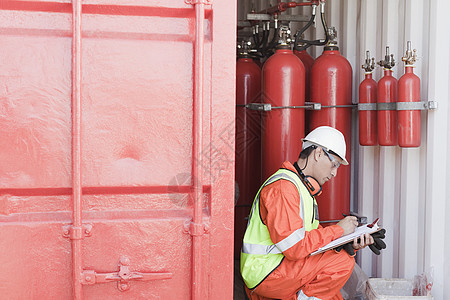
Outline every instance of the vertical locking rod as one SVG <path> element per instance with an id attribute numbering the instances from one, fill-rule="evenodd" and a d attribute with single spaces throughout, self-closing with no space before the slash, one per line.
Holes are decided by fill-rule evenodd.
<path id="1" fill-rule="evenodd" d="M 82 227 L 81 204 L 82 193 L 81 184 L 81 20 L 82 0 L 72 0 L 72 83 L 72 192 L 73 214 L 73 221 L 71 238 L 72 248 L 73 276 L 73 298 L 77 300 L 82 300 L 82 245 L 83 231 Z"/>

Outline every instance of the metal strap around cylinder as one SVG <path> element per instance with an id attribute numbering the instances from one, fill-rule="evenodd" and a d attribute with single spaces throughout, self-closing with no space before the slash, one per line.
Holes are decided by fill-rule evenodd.
<path id="1" fill-rule="evenodd" d="M 395 102 L 392 102 L 388 103 L 377 103 L 377 110 L 396 110 L 396 104 Z"/>
<path id="2" fill-rule="evenodd" d="M 358 110 L 361 111 L 373 111 L 377 110 L 377 103 L 359 103 L 358 106 Z"/>
<path id="3" fill-rule="evenodd" d="M 248 109 L 262 111 L 270 111 L 273 109 L 297 109 L 316 110 L 320 110 L 323 108 L 357 108 L 357 104 L 343 105 L 322 105 L 318 103 L 309 102 L 302 106 L 271 106 L 271 104 L 265 103 L 250 103 L 246 105 L 235 105 L 238 107 L 244 107 Z"/>
<path id="4" fill-rule="evenodd" d="M 358 105 L 354 104 L 350 104 L 348 105 L 323 105 L 320 107 L 325 108 L 354 108 Z"/>
<path id="5" fill-rule="evenodd" d="M 275 109 L 295 109 L 302 108 L 312 110 L 319 110 L 322 108 L 353 108 L 357 105 L 350 104 L 352 105 L 322 105 L 319 103 L 311 103 L 311 104 L 303 106 L 273 106 L 270 108 Z M 316 105 L 318 104 L 319 106 Z"/>
<path id="6" fill-rule="evenodd" d="M 427 109 L 427 104 L 426 102 L 422 102 L 419 101 L 415 102 L 397 102 L 397 110 L 423 110 Z"/>
<path id="7" fill-rule="evenodd" d="M 307 109 L 312 107 L 309 105 L 306 105 L 302 106 L 273 106 L 270 108 L 275 109 L 301 109 L 299 108 Z"/>
<path id="8" fill-rule="evenodd" d="M 401 102 L 381 103 L 377 103 L 377 110 L 395 110 L 399 111 L 410 110 L 432 110 L 437 109 L 437 102 L 435 101 L 417 101 L 413 102 Z M 360 110 L 373 110 L 371 109 L 366 109 L 363 105 L 361 109 L 359 105 L 358 106 L 359 111 Z"/>

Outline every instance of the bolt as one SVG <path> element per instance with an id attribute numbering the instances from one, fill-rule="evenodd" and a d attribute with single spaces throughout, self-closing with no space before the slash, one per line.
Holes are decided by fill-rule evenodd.
<path id="1" fill-rule="evenodd" d="M 120 264 L 126 266 L 128 266 L 130 263 L 130 261 L 128 257 L 122 257 L 120 260 Z"/>
<path id="2" fill-rule="evenodd" d="M 88 283 L 89 282 L 93 279 L 89 276 L 86 276 L 85 279 Z"/>

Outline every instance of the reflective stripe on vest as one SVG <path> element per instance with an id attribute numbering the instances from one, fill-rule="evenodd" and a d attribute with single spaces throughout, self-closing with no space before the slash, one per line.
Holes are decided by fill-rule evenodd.
<path id="1" fill-rule="evenodd" d="M 264 245 L 244 243 L 243 245 L 242 252 L 250 254 L 276 254 L 281 253 L 287 250 L 303 239 L 305 235 L 305 228 L 300 228 L 293 232 L 286 238 L 276 244 L 270 245 Z"/>
<path id="2" fill-rule="evenodd" d="M 282 252 L 287 250 L 302 240 L 305 235 L 305 231 L 309 231 L 318 227 L 318 214 L 314 212 L 317 208 L 316 200 L 310 194 L 296 173 L 290 170 L 284 169 L 280 169 L 265 182 L 260 189 L 257 194 L 254 201 L 248 223 L 246 232 L 244 236 L 244 241 L 241 253 L 241 274 L 247 286 L 251 289 L 255 287 L 261 282 L 280 264 L 284 257 Z M 288 180 L 295 185 L 300 196 L 299 209 L 299 215 L 303 219 L 304 227 L 296 230 L 287 237 L 276 244 L 271 241 L 268 229 L 263 223 L 260 217 L 259 207 L 260 193 L 264 187 L 280 179 Z"/>

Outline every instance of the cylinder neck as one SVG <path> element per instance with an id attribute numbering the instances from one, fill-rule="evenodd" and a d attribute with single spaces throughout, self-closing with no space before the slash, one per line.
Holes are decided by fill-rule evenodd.
<path id="1" fill-rule="evenodd" d="M 276 51 L 281 50 L 290 50 L 291 48 L 289 45 L 285 44 L 281 44 L 276 47 Z"/>
<path id="2" fill-rule="evenodd" d="M 365 79 L 372 79 L 372 73 L 365 73 Z"/>
<path id="3" fill-rule="evenodd" d="M 384 76 L 392 76 L 393 71 L 390 69 L 386 69 L 385 67 L 384 72 Z"/>
<path id="4" fill-rule="evenodd" d="M 327 54 L 338 55 L 340 54 L 339 50 L 330 50 L 324 49 L 323 54 Z"/>
<path id="5" fill-rule="evenodd" d="M 324 51 L 339 51 L 339 47 L 334 45 L 329 45 L 324 47 Z"/>
<path id="6" fill-rule="evenodd" d="M 291 49 L 289 48 L 278 48 L 277 50 L 276 48 L 276 53 L 293 53 Z"/>
<path id="7" fill-rule="evenodd" d="M 414 73 L 413 70 L 413 66 L 411 66 L 407 65 L 406 67 L 405 65 L 405 73 Z"/>

